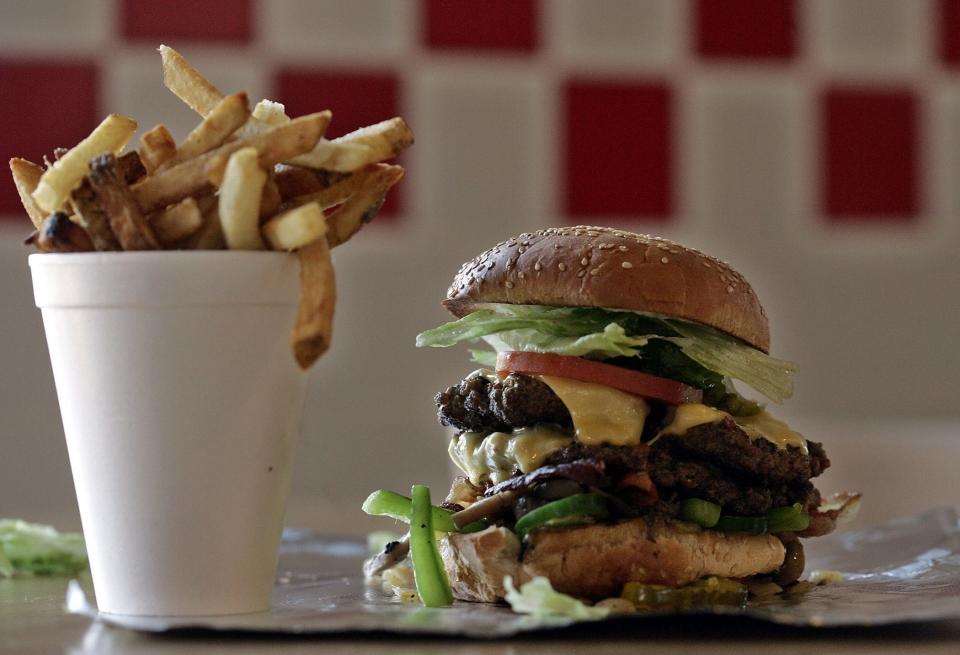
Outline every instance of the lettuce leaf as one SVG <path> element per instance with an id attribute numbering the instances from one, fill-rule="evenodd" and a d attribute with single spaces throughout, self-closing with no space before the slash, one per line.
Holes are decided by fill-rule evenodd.
<path id="1" fill-rule="evenodd" d="M 532 615 L 536 617 L 553 616 L 561 616 L 576 620 L 596 620 L 606 618 L 611 611 L 606 608 L 585 605 L 582 601 L 568 595 L 555 591 L 547 578 L 538 576 L 521 586 L 519 592 L 514 586 L 512 577 L 508 575 L 503 581 L 506 592 L 505 599 L 516 613 Z"/>
<path id="2" fill-rule="evenodd" d="M 86 569 L 88 560 L 83 538 L 79 533 L 61 533 L 49 526 L 35 524 L 13 519 L 0 519 L 0 576 L 9 577 L 16 573 L 39 575 L 74 575 Z"/>
<path id="3" fill-rule="evenodd" d="M 417 335 L 417 347 L 448 347 L 463 342 L 484 339 L 496 352 L 511 351 L 541 352 L 598 359 L 641 356 L 643 348 L 653 339 L 668 341 L 679 347 L 685 355 L 703 367 L 720 375 L 740 380 L 779 404 L 793 393 L 792 376 L 796 368 L 792 363 L 771 357 L 748 345 L 715 329 L 689 321 L 646 313 L 596 308 L 578 308 L 490 303 L 460 319 Z M 489 366 L 492 357 L 474 352 L 474 359 Z"/>

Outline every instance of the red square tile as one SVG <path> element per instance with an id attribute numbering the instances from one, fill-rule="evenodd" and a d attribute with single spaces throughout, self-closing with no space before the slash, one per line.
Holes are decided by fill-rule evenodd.
<path id="1" fill-rule="evenodd" d="M 629 81 L 601 81 L 569 80 L 564 90 L 565 114 L 565 152 L 564 209 L 571 218 L 602 216 L 631 216 L 659 222 L 668 221 L 672 210 L 672 96 L 670 88 L 661 83 L 644 83 Z"/>
<path id="2" fill-rule="evenodd" d="M 708 58 L 736 58 L 789 59 L 796 54 L 795 0 L 698 0 L 696 7 L 696 42 L 698 54 Z"/>
<path id="3" fill-rule="evenodd" d="M 249 42 L 252 37 L 252 0 L 164 0 L 160 2 L 153 0 L 122 0 L 119 4 L 119 22 L 122 35 L 128 40 L 158 43 L 172 39 L 226 42 Z"/>
<path id="4" fill-rule="evenodd" d="M 960 0 L 940 0 L 940 15 L 938 23 L 939 29 L 939 50 L 942 60 L 947 64 L 953 66 L 960 66 Z"/>
<path id="5" fill-rule="evenodd" d="M 326 138 L 335 138 L 358 128 L 402 114 L 399 83 L 395 73 L 390 71 L 364 72 L 287 68 L 276 72 L 273 86 L 274 90 L 273 97 L 284 104 L 289 116 L 296 116 L 329 109 L 333 112 L 333 119 L 326 133 Z M 384 216 L 394 216 L 401 210 L 403 182 L 391 190 L 380 213 Z"/>
<path id="6" fill-rule="evenodd" d="M 513 51 L 520 53 L 529 53 L 536 49 L 539 41 L 538 30 L 539 7 L 536 0 L 485 0 L 481 3 L 467 0 L 423 0 L 424 41 L 430 47 L 436 49 Z"/>
<path id="7" fill-rule="evenodd" d="M 0 153 L 5 169 L 0 175 L 4 178 L 0 186 L 0 214 L 18 216 L 24 213 L 19 198 L 6 170 L 6 162 L 13 157 L 22 157 L 40 164 L 44 155 L 51 157 L 55 147 L 71 147 L 88 135 L 98 122 L 99 75 L 97 67 L 92 62 L 76 62 L 5 60 L 0 59 L 0 86 L 3 90 L 3 100 L 0 104 Z"/>
<path id="8" fill-rule="evenodd" d="M 831 222 L 891 220 L 911 221 L 919 211 L 919 136 L 917 100 L 910 90 L 846 88 L 832 88 L 827 90 L 821 100 L 823 133 L 822 198 L 824 212 Z"/>

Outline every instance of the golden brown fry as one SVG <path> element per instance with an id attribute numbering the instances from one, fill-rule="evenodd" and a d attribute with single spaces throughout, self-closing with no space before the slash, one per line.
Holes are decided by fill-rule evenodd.
<path id="1" fill-rule="evenodd" d="M 63 212 L 55 212 L 44 220 L 38 231 L 37 237 L 34 241 L 40 252 L 48 253 L 86 252 L 94 250 L 93 244 L 84 229 L 69 219 L 68 215 Z"/>
<path id="2" fill-rule="evenodd" d="M 166 247 L 173 246 L 198 231 L 204 223 L 200 207 L 194 198 L 189 197 L 176 204 L 150 217 L 150 224 L 158 240 Z"/>
<path id="3" fill-rule="evenodd" d="M 404 169 L 398 166 L 378 165 L 368 183 L 354 193 L 327 218 L 328 229 L 327 240 L 331 248 L 346 242 L 367 223 L 371 221 L 382 206 L 387 191 L 403 177 Z"/>
<path id="4" fill-rule="evenodd" d="M 258 150 L 260 167 L 268 170 L 275 164 L 310 150 L 319 139 L 329 123 L 331 116 L 330 112 L 322 112 L 301 117 L 250 138 L 239 140 L 242 142 L 247 141 Z M 211 159 L 205 170 L 208 180 L 219 187 L 229 155 L 221 154 Z M 314 140 L 312 131 L 290 129 L 302 121 L 311 121 L 318 128 L 319 136 Z"/>
<path id="5" fill-rule="evenodd" d="M 174 139 L 164 124 L 159 124 L 150 130 L 144 133 L 141 137 L 140 157 L 148 173 L 152 173 L 156 171 L 166 162 L 170 160 L 176 155 L 177 147 Z"/>
<path id="6" fill-rule="evenodd" d="M 85 179 L 80 186 L 71 193 L 71 201 L 75 214 L 79 218 L 82 225 L 86 230 L 96 250 L 101 251 L 117 251 L 122 249 L 120 243 L 114 234 L 107 216 L 101 205 L 98 197 L 90 183 L 89 179 Z"/>
<path id="7" fill-rule="evenodd" d="M 226 243 L 223 233 L 218 210 L 218 204 L 215 198 L 210 197 L 213 201 L 206 209 L 202 208 L 202 225 L 199 230 L 186 240 L 183 247 L 187 249 L 210 250 L 226 249 Z M 205 198 L 199 202 L 202 206 Z"/>
<path id="8" fill-rule="evenodd" d="M 291 119 L 286 115 L 284 104 L 266 99 L 261 99 L 254 108 L 251 116 L 265 125 L 274 126 L 288 122 Z"/>
<path id="9" fill-rule="evenodd" d="M 266 223 L 262 228 L 263 235 L 271 247 L 276 250 L 295 250 L 306 246 L 324 236 L 326 232 L 326 223 L 322 209 L 315 203 L 310 203 L 276 216 Z"/>
<path id="10" fill-rule="evenodd" d="M 224 95 L 177 51 L 165 45 L 160 45 L 159 50 L 161 55 L 163 72 L 163 84 L 193 110 L 202 116 L 207 116 L 222 99 Z"/>
<path id="11" fill-rule="evenodd" d="M 399 169 L 402 176 L 402 168 L 385 164 L 372 164 L 350 174 L 332 174 L 340 176 L 336 181 L 315 192 L 289 198 L 285 203 L 284 208 L 288 209 L 312 202 L 317 202 L 322 209 L 327 209 L 343 202 L 353 194 L 363 188 L 380 183 L 382 177 L 394 169 Z"/>
<path id="12" fill-rule="evenodd" d="M 257 151 L 250 146 L 236 151 L 230 156 L 219 191 L 219 213 L 222 229 L 228 248 L 251 250 L 265 249 L 265 245 L 260 235 L 259 220 L 259 212 L 262 190 L 268 174 L 257 163 Z"/>
<path id="13" fill-rule="evenodd" d="M 225 162 L 235 151 L 245 147 L 255 147 L 260 153 L 261 166 L 265 169 L 295 153 L 309 150 L 319 139 L 331 119 L 329 111 L 301 117 L 254 136 L 229 142 L 212 151 L 150 176 L 131 188 L 142 210 L 150 212 L 183 199 L 188 196 L 203 195 L 213 190 L 206 176 L 206 168 L 218 158 L 223 157 Z"/>
<path id="14" fill-rule="evenodd" d="M 137 127 L 136 121 L 123 116 L 112 114 L 103 120 L 91 134 L 60 158 L 44 172 L 32 196 L 42 211 L 51 213 L 60 209 L 71 193 L 81 182 L 88 172 L 90 159 L 105 152 L 116 153 L 121 151 L 133 135 Z"/>
<path id="15" fill-rule="evenodd" d="M 291 160 L 292 164 L 341 172 L 349 172 L 366 165 L 395 157 L 414 143 L 414 137 L 412 131 L 402 118 L 396 117 L 391 119 L 359 129 L 331 141 L 321 140 L 311 152 Z"/>
<path id="16" fill-rule="evenodd" d="M 318 169 L 314 169 L 286 164 L 277 164 L 274 170 L 274 179 L 283 200 L 316 192 L 326 188 L 350 175 L 350 173 L 340 173 Z"/>
<path id="17" fill-rule="evenodd" d="M 250 115 L 250 111 L 246 94 L 242 92 L 225 97 L 213 109 L 185 139 L 174 156 L 162 164 L 161 169 L 170 167 L 197 156 L 222 145 L 234 132 L 246 122 Z"/>
<path id="18" fill-rule="evenodd" d="M 43 168 L 35 163 L 19 158 L 11 158 L 9 164 L 15 185 L 23 207 L 35 228 L 39 229 L 47 217 L 34 200 L 31 195 L 35 190 L 43 173 Z"/>
<path id="19" fill-rule="evenodd" d="M 269 174 L 263 188 L 259 212 L 259 217 L 261 221 L 275 215 L 280 209 L 282 200 L 275 182 Z"/>
<path id="20" fill-rule="evenodd" d="M 95 158 L 91 163 L 89 179 L 91 186 L 99 199 L 100 205 L 109 219 L 111 229 L 124 250 L 139 250 L 158 249 L 160 245 L 140 209 L 130 189 L 123 180 L 116 157 L 109 153 Z"/>
<path id="21" fill-rule="evenodd" d="M 130 151 L 125 153 L 118 158 L 118 163 L 122 175 L 125 182 L 129 185 L 136 183 L 146 175 L 146 169 L 137 151 Z"/>
<path id="22" fill-rule="evenodd" d="M 311 244 L 297 251 L 300 263 L 300 297 L 297 321 L 291 336 L 291 343 L 296 360 L 302 369 L 307 369 L 327 350 L 331 342 L 335 302 L 336 301 L 335 276 L 329 248 L 326 239 L 320 238 Z"/>

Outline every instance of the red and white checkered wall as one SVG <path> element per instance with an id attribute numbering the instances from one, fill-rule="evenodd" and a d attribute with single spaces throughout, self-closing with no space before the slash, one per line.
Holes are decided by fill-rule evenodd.
<path id="1" fill-rule="evenodd" d="M 612 222 L 677 238 L 730 261 L 753 282 L 771 317 L 774 353 L 799 362 L 796 397 L 775 412 L 787 418 L 818 414 L 870 417 L 896 415 L 957 416 L 956 389 L 960 387 L 960 183 L 960 0 L 126 0 L 0 0 L 0 156 L 39 159 L 56 146 L 75 144 L 108 111 L 132 115 L 145 129 L 164 121 L 181 138 L 198 119 L 161 85 L 158 42 L 178 48 L 222 89 L 283 101 L 291 114 L 332 108 L 332 136 L 397 113 L 409 119 L 418 143 L 402 158 L 409 171 L 385 214 L 336 255 L 339 294 L 334 345 L 313 372 L 293 493 L 314 510 L 324 502 L 354 507 L 372 487 L 401 488 L 415 478 L 442 487 L 448 480 L 441 427 L 435 423 L 432 395 L 470 370 L 465 351 L 415 350 L 414 334 L 446 319 L 438 303 L 459 263 L 511 234 L 552 224 Z M 72 494 L 42 330 L 32 300 L 22 240 L 28 229 L 9 181 L 0 181 L 0 252 L 0 417 L 0 435 L 10 467 L 0 462 L 0 499 L 29 493 L 39 508 L 63 504 Z"/>
<path id="2" fill-rule="evenodd" d="M 162 119 L 183 135 L 194 120 L 161 88 L 155 46 L 162 41 L 183 49 L 220 86 L 282 101 L 292 115 L 327 107 L 334 109 L 333 135 L 396 113 L 405 114 L 429 148 L 417 148 L 426 173 L 443 171 L 446 188 L 477 185 L 523 212 L 566 222 L 626 221 L 655 227 L 673 224 L 694 213 L 787 212 L 803 220 L 842 225 L 922 225 L 934 214 L 955 213 L 957 202 L 936 181 L 958 172 L 955 152 L 936 153 L 933 144 L 950 137 L 949 121 L 959 115 L 954 78 L 960 78 L 960 0 L 486 0 L 474 2 L 455 0 L 205 0 L 75 0 L 59 2 L 4 2 L 0 30 L 0 154 L 38 159 L 54 147 L 76 143 L 108 110 L 131 114 L 147 127 Z M 436 196 L 399 192 L 387 212 L 415 218 Z M 749 143 L 750 126 L 724 123 L 745 102 L 757 113 L 757 140 L 777 140 L 777 146 Z M 19 213 L 13 186 L 0 184 L 0 215 Z M 448 194 L 459 207 L 475 194 Z M 749 183 L 758 176 L 774 185 Z"/>

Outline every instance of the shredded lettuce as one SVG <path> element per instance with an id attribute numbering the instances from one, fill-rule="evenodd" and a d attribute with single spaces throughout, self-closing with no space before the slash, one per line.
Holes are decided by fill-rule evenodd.
<path id="1" fill-rule="evenodd" d="M 519 351 L 550 353 L 598 359 L 643 356 L 643 348 L 654 339 L 674 343 L 691 360 L 717 374 L 742 381 L 775 402 L 781 402 L 792 395 L 795 366 L 790 362 L 771 357 L 730 336 L 707 326 L 684 320 L 646 313 L 595 308 L 555 307 L 490 303 L 460 319 L 423 332 L 417 336 L 417 346 L 448 347 L 459 343 L 484 339 L 496 352 Z M 492 365 L 494 354 L 473 351 L 474 359 L 485 365 Z"/>
<path id="2" fill-rule="evenodd" d="M 536 617 L 553 616 L 561 616 L 577 620 L 596 620 L 606 618 L 611 611 L 604 607 L 589 606 L 574 597 L 555 591 L 547 578 L 539 576 L 522 585 L 518 592 L 513 583 L 512 576 L 504 576 L 504 586 L 506 590 L 505 600 L 509 603 L 514 612 L 522 614 L 530 614 Z"/>
<path id="3" fill-rule="evenodd" d="M 28 523 L 21 520 L 9 519 L 0 519 L 0 577 L 9 577 L 14 574 L 53 575 L 74 575 L 86 569 L 88 560 L 82 535 L 74 533 L 61 533 L 49 526 Z"/>

